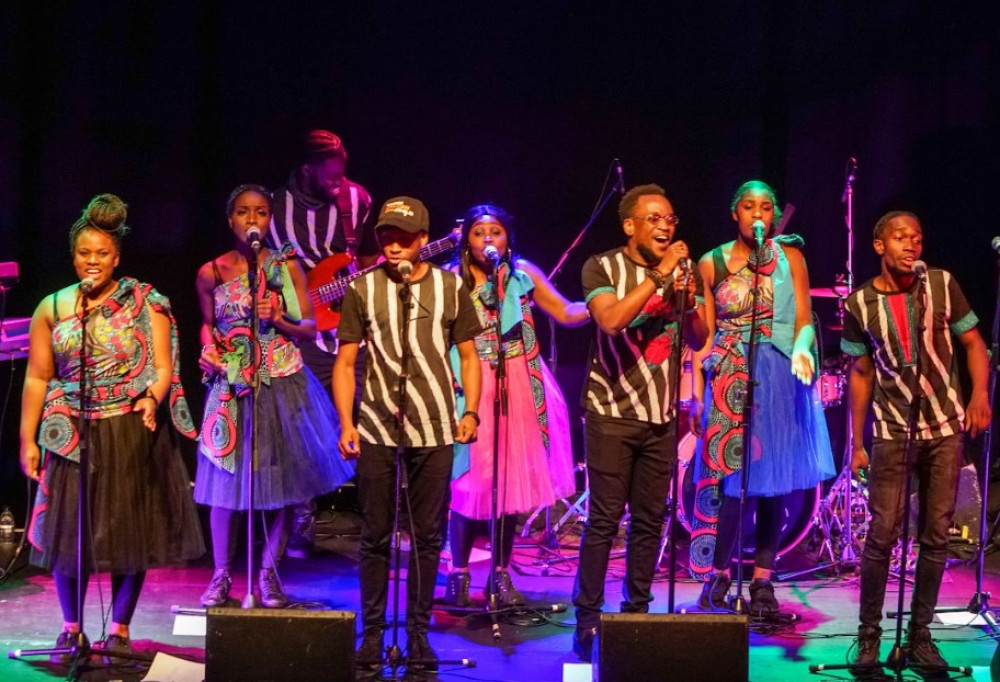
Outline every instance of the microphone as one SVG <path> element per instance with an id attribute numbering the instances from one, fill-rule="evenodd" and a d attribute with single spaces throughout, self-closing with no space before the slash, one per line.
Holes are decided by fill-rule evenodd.
<path id="1" fill-rule="evenodd" d="M 753 223 L 753 227 L 756 241 L 758 248 L 762 246 L 764 237 L 764 231 L 765 227 L 763 221 L 759 220 L 755 220 Z"/>
<path id="2" fill-rule="evenodd" d="M 1000 255 L 1000 236 L 995 236 L 991 241 L 991 248 Z"/>
<path id="3" fill-rule="evenodd" d="M 617 189 L 621 194 L 625 194 L 625 185 L 622 165 L 620 160 L 616 157 L 614 160 L 618 181 Z"/>
<path id="4" fill-rule="evenodd" d="M 83 294 L 88 294 L 92 292 L 95 286 L 95 280 L 89 277 L 85 277 L 79 284 L 80 289 Z"/>
<path id="5" fill-rule="evenodd" d="M 500 262 L 501 256 L 498 250 L 494 245 L 490 244 L 484 248 L 484 255 L 488 261 L 495 266 Z"/>
<path id="6" fill-rule="evenodd" d="M 912 271 L 914 275 L 922 279 L 926 277 L 927 271 L 927 265 L 924 261 L 920 260 L 915 260 L 912 266 Z"/>
<path id="7" fill-rule="evenodd" d="M 261 231 L 259 227 L 255 225 L 248 227 L 246 234 L 249 243 L 252 250 L 256 252 L 260 250 L 261 246 Z"/>
<path id="8" fill-rule="evenodd" d="M 858 167 L 856 158 L 850 157 L 848 160 L 845 171 L 845 184 L 841 202 L 846 203 L 848 196 L 852 189 Z"/>
<path id="9" fill-rule="evenodd" d="M 683 272 L 687 272 L 690 270 L 691 264 L 690 260 L 687 258 L 681 258 L 678 263 L 678 265 Z"/>
<path id="10" fill-rule="evenodd" d="M 402 260 L 397 265 L 396 269 L 400 276 L 401 276 L 404 283 L 409 284 L 412 275 L 413 265 L 409 260 Z"/>

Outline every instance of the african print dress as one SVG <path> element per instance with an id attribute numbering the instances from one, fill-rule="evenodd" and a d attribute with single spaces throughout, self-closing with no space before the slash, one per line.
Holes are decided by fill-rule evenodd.
<path id="1" fill-rule="evenodd" d="M 711 570 L 721 496 L 739 497 L 743 446 L 742 414 L 747 382 L 747 362 L 752 316 L 756 305 L 757 329 L 753 372 L 757 382 L 754 392 L 753 431 L 747 489 L 748 496 L 772 497 L 813 487 L 835 474 L 828 432 L 817 385 L 805 386 L 791 373 L 790 347 L 778 348 L 776 328 L 795 324 L 794 296 L 789 267 L 779 241 L 801 244 L 801 239 L 790 235 L 765 242 L 763 262 L 759 268 L 759 297 L 754 301 L 753 286 L 755 263 L 753 259 L 736 273 L 730 273 L 720 247 L 714 251 L 716 330 L 712 348 L 705 360 L 706 382 L 703 438 L 696 456 L 696 488 L 690 559 L 692 572 L 705 573 Z"/>
<path id="2" fill-rule="evenodd" d="M 541 360 L 530 305 L 530 292 L 533 286 L 529 276 L 516 268 L 509 276 L 509 265 L 503 262 L 498 271 L 501 281 L 507 280 L 501 296 L 510 298 L 502 329 L 507 374 L 508 414 L 502 419 L 499 437 L 499 512 L 509 514 L 531 511 L 539 506 L 547 506 L 575 492 L 572 450 L 567 406 L 553 375 Z M 491 282 L 472 291 L 472 298 L 484 330 L 474 339 L 482 370 L 482 387 L 478 413 L 481 419 L 476 442 L 468 445 L 456 444 L 456 463 L 452 484 L 452 510 L 468 518 L 480 520 L 491 518 L 494 426 L 493 412 L 496 385 L 497 345 L 495 322 L 497 305 Z"/>
<path id="3" fill-rule="evenodd" d="M 260 384 L 256 411 L 258 420 L 258 465 L 254 474 L 254 505 L 256 509 L 275 509 L 304 502 L 338 488 L 354 474 L 354 464 L 343 459 L 339 452 L 340 423 L 329 396 L 315 376 L 304 366 L 298 346 L 270 325 L 261 323 L 256 349 L 250 336 L 251 298 L 247 273 L 223 283 L 216 270 L 217 285 L 213 292 L 215 319 L 214 339 L 228 371 L 206 378 L 209 388 L 204 415 L 195 490 L 197 503 L 243 511 L 248 507 L 246 468 L 252 460 L 250 451 L 253 407 L 251 383 L 254 365 L 258 363 Z M 281 252 L 269 252 L 262 260 L 261 295 L 271 296 L 273 304 L 280 305 L 283 298 L 288 315 L 298 317 L 298 305 L 286 260 L 294 255 L 287 249 Z"/>
<path id="4" fill-rule="evenodd" d="M 88 565 L 117 574 L 136 573 L 158 565 L 173 564 L 196 558 L 205 552 L 200 525 L 191 496 L 189 478 L 181 456 L 178 433 L 194 438 L 196 434 L 179 379 L 177 334 L 168 299 L 150 285 L 122 277 L 116 290 L 90 312 L 86 328 L 87 354 L 89 494 L 92 528 Z M 76 573 L 79 470 L 81 435 L 78 430 L 82 317 L 76 314 L 56 320 L 51 333 L 56 372 L 48 387 L 37 443 L 46 454 L 29 530 L 33 564 L 71 575 Z M 172 383 L 168 396 L 157 415 L 157 428 L 153 433 L 143 425 L 141 413 L 134 411 L 134 404 L 157 378 L 153 360 L 152 313 L 166 314 L 171 324 Z"/>

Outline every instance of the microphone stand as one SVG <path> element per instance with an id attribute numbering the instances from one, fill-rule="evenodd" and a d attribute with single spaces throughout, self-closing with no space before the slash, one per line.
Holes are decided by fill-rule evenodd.
<path id="1" fill-rule="evenodd" d="M 87 330 L 87 323 L 94 308 L 88 306 L 87 297 L 81 287 L 81 333 L 79 363 L 80 382 L 79 393 L 79 411 L 77 419 L 77 431 L 79 442 L 79 454 L 77 524 L 76 608 L 79 621 L 79 630 L 70 646 L 38 649 L 15 650 L 8 652 L 8 658 L 15 659 L 32 656 L 70 656 L 70 665 L 67 680 L 79 680 L 86 660 L 93 654 L 101 655 L 106 651 L 100 646 L 93 646 L 87 641 L 84 630 L 84 605 L 87 586 L 85 579 L 87 574 L 86 561 L 87 550 L 90 549 L 91 527 L 89 492 L 90 470 L 89 426 L 90 394 L 88 382 L 87 357 L 90 353 Z M 134 653 L 115 652 L 115 657 L 149 661 L 148 657 Z"/>
<path id="2" fill-rule="evenodd" d="M 753 301 L 750 332 L 747 355 L 747 386 L 745 391 L 742 418 L 743 434 L 741 460 L 739 505 L 736 536 L 737 586 L 735 596 L 730 599 L 730 609 L 739 616 L 748 612 L 742 591 L 744 578 L 743 546 L 744 516 L 746 503 L 748 482 L 748 470 L 752 457 L 753 410 L 756 381 L 753 374 L 757 344 L 756 337 L 759 319 L 758 310 L 760 275 L 760 269 L 763 247 L 763 238 L 757 242 L 754 252 L 757 266 L 754 270 L 752 287 Z"/>
<path id="3" fill-rule="evenodd" d="M 691 276 L 691 264 L 688 260 L 684 270 L 683 288 L 675 296 L 676 311 L 679 317 L 678 332 L 673 342 L 671 352 L 675 361 L 671 368 L 670 383 L 672 387 L 675 434 L 673 441 L 673 455 L 671 467 L 672 494 L 670 495 L 668 530 L 670 561 L 668 572 L 668 613 L 675 613 L 675 601 L 677 529 L 678 503 L 684 489 L 679 479 L 679 441 L 676 431 L 676 422 L 680 414 L 680 387 L 682 363 L 683 329 L 687 312 L 687 289 Z"/>
<path id="4" fill-rule="evenodd" d="M 392 669 L 391 680 L 399 680 L 399 669 L 406 665 L 399 643 L 399 615 L 401 572 L 401 535 L 400 512 L 404 496 L 408 501 L 408 475 L 404 465 L 406 435 L 405 431 L 407 402 L 407 389 L 411 351 L 409 339 L 411 288 L 410 277 L 406 276 L 399 294 L 402 310 L 400 372 L 397 384 L 398 398 L 398 411 L 396 416 L 397 434 L 395 453 L 395 477 L 394 508 L 392 529 L 393 547 L 393 622 L 391 642 L 386 655 L 386 664 Z M 418 552 L 415 538 L 411 545 L 411 551 Z M 417 580 L 423 580 L 418 571 Z M 407 605 L 413 609 L 417 605 Z"/>
<path id="5" fill-rule="evenodd" d="M 616 192 L 624 195 L 624 185 L 620 161 L 614 158 L 606 174 L 600 196 L 592 212 L 572 242 L 562 254 L 556 264 L 548 274 L 548 279 L 553 283 L 572 252 L 576 249 Z M 587 479 L 587 488 L 584 492 L 568 510 L 553 528 L 551 507 L 547 507 L 545 513 L 545 528 L 541 545 L 543 552 L 551 553 L 559 549 L 558 529 L 569 517 L 575 509 L 581 516 L 587 516 L 586 504 L 589 497 L 589 479 Z M 556 342 L 556 321 L 548 315 L 550 345 L 548 363 L 553 376 L 556 376 L 558 362 Z M 608 180 L 613 166 L 619 174 L 619 181 L 608 189 Z M 542 572 L 547 572 L 549 564 L 561 561 L 559 556 L 553 560 L 543 559 L 545 566 Z"/>
<path id="6" fill-rule="evenodd" d="M 492 273 L 488 275 L 488 280 L 493 282 L 496 307 L 494 319 L 494 330 L 497 340 L 497 364 L 494 372 L 495 382 L 495 391 L 493 404 L 492 475 L 490 537 L 491 535 L 491 557 L 490 576 L 487 580 L 487 610 L 490 617 L 492 634 L 494 641 L 500 641 L 501 633 L 498 617 L 499 601 L 494 578 L 497 568 L 500 564 L 500 530 L 498 522 L 499 514 L 499 437 L 502 419 L 506 426 L 508 411 L 508 392 L 506 360 L 502 337 L 501 306 L 501 295 L 500 288 L 503 284 L 498 276 L 499 260 L 493 264 Z"/>
<path id="7" fill-rule="evenodd" d="M 259 341 L 259 313 L 257 307 L 257 300 L 261 279 L 259 260 L 260 243 L 254 240 L 251 245 L 251 257 L 249 261 L 248 277 L 250 293 L 251 316 L 250 335 L 253 352 L 251 356 L 251 422 L 250 445 L 251 460 L 246 473 L 247 499 L 248 504 L 246 533 L 247 539 L 246 557 L 247 585 L 246 593 L 240 607 L 245 610 L 256 608 L 259 604 L 253 590 L 254 548 L 255 535 L 254 528 L 255 493 L 254 489 L 255 471 L 259 463 L 258 438 L 258 417 L 257 412 L 260 383 L 260 369 L 259 360 L 262 352 Z"/>
<path id="8" fill-rule="evenodd" d="M 986 623 L 989 635 L 1000 642 L 1000 628 L 989 603 L 991 594 L 983 589 L 984 563 L 987 540 L 996 529 L 997 521 L 992 529 L 987 530 L 989 479 L 991 464 L 991 450 L 993 431 L 993 420 L 991 419 L 983 435 L 982 450 L 982 459 L 979 466 L 981 500 L 978 550 L 976 556 L 976 589 L 966 607 L 937 607 L 935 613 L 957 613 L 966 612 L 981 616 Z M 990 361 L 988 390 L 991 409 L 995 404 L 998 367 L 1000 360 L 1000 254 L 997 256 L 997 283 L 995 309 L 993 320 L 989 355 Z"/>

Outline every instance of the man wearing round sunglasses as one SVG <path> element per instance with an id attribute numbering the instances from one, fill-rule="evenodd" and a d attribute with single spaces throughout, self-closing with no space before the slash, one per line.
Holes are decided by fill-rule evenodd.
<path id="1" fill-rule="evenodd" d="M 646 613 L 652 600 L 651 588 L 676 439 L 675 385 L 670 382 L 676 361 L 674 342 L 679 333 L 690 347 L 701 348 L 707 339 L 701 280 L 690 266 L 688 246 L 674 239 L 678 219 L 661 186 L 643 184 L 626 192 L 619 203 L 619 218 L 627 239 L 626 245 L 589 258 L 583 269 L 582 280 L 587 303 L 597 328 L 591 348 L 588 377 L 582 402 L 586 415 L 586 451 L 590 496 L 590 515 L 581 540 L 580 559 L 573 595 L 577 621 L 572 650 L 584 661 L 590 661 L 605 596 L 605 579 L 612 545 L 627 504 L 631 515 L 626 540 L 626 571 L 621 612 Z M 676 292 L 687 289 L 686 310 L 677 309 Z"/>

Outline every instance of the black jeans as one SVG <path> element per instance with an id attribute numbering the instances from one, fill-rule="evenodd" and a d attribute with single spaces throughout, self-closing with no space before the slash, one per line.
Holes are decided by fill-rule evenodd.
<path id="1" fill-rule="evenodd" d="M 659 425 L 633 420 L 605 417 L 588 411 L 586 418 L 586 462 L 589 479 L 590 501 L 589 517 L 581 541 L 579 563 L 573 594 L 578 628 L 597 627 L 605 598 L 605 580 L 611 549 L 627 502 L 630 515 L 626 538 L 626 571 L 621 612 L 648 613 L 659 541 L 666 508 L 672 458 L 675 454 L 676 426 L 674 422 Z"/>
<path id="2" fill-rule="evenodd" d="M 438 565 L 443 542 L 442 530 L 444 516 L 449 505 L 453 447 L 407 448 L 402 457 L 408 480 L 409 513 L 408 518 L 411 540 L 407 582 L 407 606 L 406 627 L 409 632 L 426 632 L 429 625 Z M 363 626 L 366 632 L 384 629 L 388 593 L 390 551 L 395 499 L 395 447 L 362 443 L 357 470 L 360 502 L 363 513 L 360 554 L 360 576 Z M 402 512 L 406 510 L 406 497 L 401 497 Z"/>
<path id="3" fill-rule="evenodd" d="M 915 446 L 914 479 L 919 501 L 917 537 L 920 547 L 911 606 L 911 627 L 926 627 L 932 620 L 947 556 L 948 530 L 955 510 L 957 486 L 962 460 L 964 434 L 958 434 L 931 440 L 918 440 Z M 903 512 L 909 509 L 902 498 L 905 484 L 904 440 L 888 440 L 876 439 L 873 445 L 869 469 L 869 503 L 871 522 L 862 557 L 861 570 L 860 620 L 863 625 L 879 626 L 881 620 L 892 549 L 899 538 Z"/>

